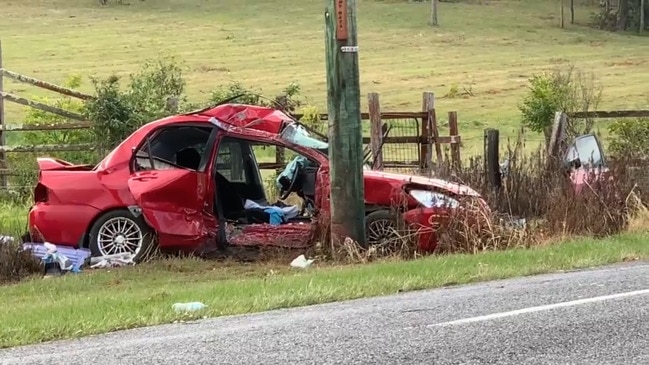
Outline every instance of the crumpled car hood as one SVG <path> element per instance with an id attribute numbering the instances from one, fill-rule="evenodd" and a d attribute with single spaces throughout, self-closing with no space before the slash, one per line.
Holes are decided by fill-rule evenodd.
<path id="1" fill-rule="evenodd" d="M 458 195 L 480 197 L 481 195 L 476 191 L 468 186 L 451 182 L 441 179 L 429 178 L 422 176 L 403 174 L 371 170 L 364 170 L 364 178 L 366 183 L 370 180 L 382 180 L 387 182 L 396 183 L 401 185 L 412 184 L 427 186 L 451 192 Z"/>

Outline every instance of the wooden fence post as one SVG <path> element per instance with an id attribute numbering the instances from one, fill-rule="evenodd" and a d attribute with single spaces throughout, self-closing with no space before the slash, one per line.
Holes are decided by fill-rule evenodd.
<path id="1" fill-rule="evenodd" d="M 5 139 L 4 130 L 6 122 L 5 119 L 4 101 L 3 92 L 3 75 L 2 71 L 3 67 L 2 41 L 0 39 L 0 169 L 7 169 L 6 159 L 6 155 L 2 149 L 5 145 Z M 0 176 L 0 188 L 7 188 L 7 177 L 3 172 Z"/>
<path id="2" fill-rule="evenodd" d="M 460 149 L 460 142 L 455 140 L 459 135 L 459 130 L 458 126 L 457 113 L 456 111 L 452 111 L 448 113 L 449 132 L 451 139 L 450 147 L 452 164 L 453 168 L 457 169 L 461 166 Z"/>
<path id="3" fill-rule="evenodd" d="M 561 150 L 561 145 L 564 141 L 565 135 L 565 129 L 567 122 L 567 115 L 563 112 L 556 112 L 553 124 L 552 133 L 548 144 L 548 148 L 547 152 L 550 157 L 557 157 Z"/>
<path id="4" fill-rule="evenodd" d="M 370 124 L 370 143 L 372 155 L 372 164 L 374 169 L 383 170 L 382 141 L 383 137 L 381 115 L 379 93 L 368 93 L 368 100 Z"/>
<path id="5" fill-rule="evenodd" d="M 421 157 L 424 161 L 419 162 L 422 169 L 429 170 L 432 168 L 432 154 L 431 147 L 434 142 L 437 159 L 437 164 L 440 165 L 443 161 L 443 157 L 440 143 L 439 142 L 439 133 L 437 123 L 434 97 L 434 93 L 430 92 L 423 92 L 423 105 L 422 109 L 427 115 L 427 119 L 422 123 L 422 143 L 424 140 L 427 142 L 421 144 Z"/>
<path id="6" fill-rule="evenodd" d="M 490 128 L 485 130 L 484 133 L 485 164 L 486 168 L 485 171 L 487 175 L 487 180 L 494 189 L 500 188 L 501 184 L 501 179 L 499 157 L 499 130 Z"/>

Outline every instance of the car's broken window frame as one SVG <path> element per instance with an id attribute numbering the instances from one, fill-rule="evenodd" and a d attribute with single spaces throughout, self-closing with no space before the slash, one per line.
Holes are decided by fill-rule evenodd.
<path id="1" fill-rule="evenodd" d="M 253 146 L 257 145 L 258 146 L 263 145 L 278 148 L 283 148 L 288 150 L 297 157 L 302 157 L 312 165 L 319 169 L 321 166 L 320 162 L 314 157 L 305 152 L 302 152 L 295 148 L 296 146 L 316 153 L 323 154 L 318 149 L 291 143 L 283 139 L 269 140 L 261 140 L 257 138 L 248 136 L 241 136 L 236 133 L 232 134 L 225 130 L 218 127 L 220 136 L 215 150 L 214 162 L 212 168 L 216 173 L 218 166 L 217 162 L 219 157 L 221 146 L 224 139 L 228 139 L 238 141 L 244 141 L 251 146 L 252 155 L 252 159 L 256 167 L 256 172 L 258 175 L 263 188 L 265 189 L 263 175 L 262 177 L 259 161 Z M 250 182 L 246 182 L 248 185 Z"/>
<path id="2" fill-rule="evenodd" d="M 216 137 L 219 129 L 213 125 L 197 122 L 184 123 L 175 123 L 158 127 L 150 131 L 138 144 L 134 149 L 129 163 L 129 168 L 131 173 L 147 171 L 161 171 L 170 169 L 168 168 L 156 168 L 155 164 L 151 161 L 154 159 L 168 165 L 173 169 L 179 169 L 201 173 L 206 173 L 209 166 L 209 161 L 213 153 L 216 142 Z M 177 128 L 188 128 L 209 129 L 209 133 L 204 150 L 201 154 L 201 161 L 197 170 L 181 166 L 173 162 L 160 157 L 153 156 L 151 153 L 151 142 L 161 134 L 167 130 Z M 145 158 L 149 159 L 152 165 L 147 166 L 143 166 L 138 163 L 138 158 Z M 147 155 L 145 156 L 139 153 L 141 152 Z"/>

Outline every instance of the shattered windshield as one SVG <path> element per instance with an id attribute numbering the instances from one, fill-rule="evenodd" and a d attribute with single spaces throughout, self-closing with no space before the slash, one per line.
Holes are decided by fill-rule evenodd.
<path id="1" fill-rule="evenodd" d="M 311 136 L 305 128 L 297 124 L 288 124 L 284 129 L 281 134 L 281 138 L 285 141 L 302 146 L 303 147 L 317 149 L 321 151 L 326 153 L 328 147 L 328 143 L 322 141 Z"/>

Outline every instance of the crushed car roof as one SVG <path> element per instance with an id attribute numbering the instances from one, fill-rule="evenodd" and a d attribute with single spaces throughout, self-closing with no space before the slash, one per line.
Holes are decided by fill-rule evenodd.
<path id="1" fill-rule="evenodd" d="M 293 119 L 283 112 L 274 108 L 251 105 L 243 104 L 223 104 L 212 108 L 190 113 L 187 115 L 197 115 L 215 118 L 224 123 L 245 129 L 254 129 L 276 134 L 280 133 L 285 123 L 293 121 Z"/>

